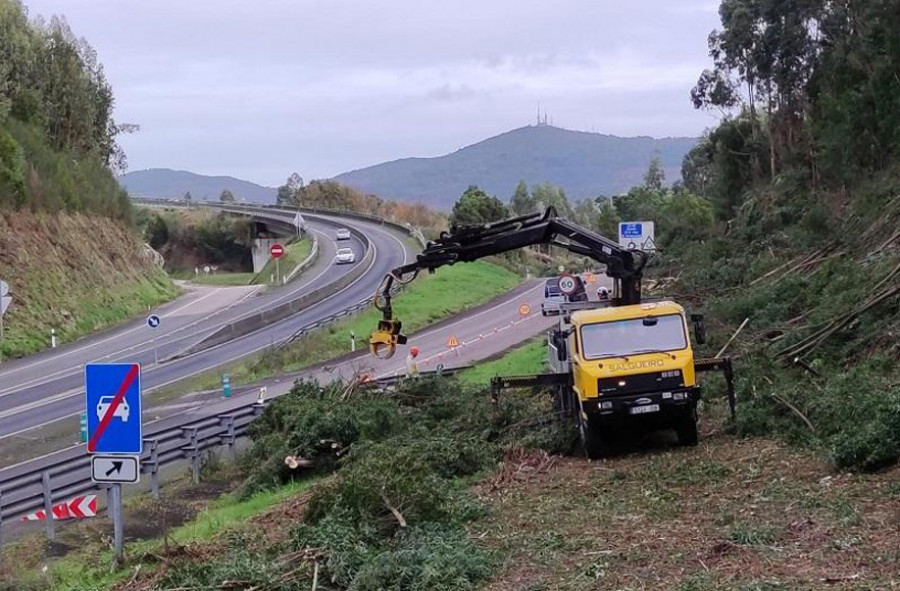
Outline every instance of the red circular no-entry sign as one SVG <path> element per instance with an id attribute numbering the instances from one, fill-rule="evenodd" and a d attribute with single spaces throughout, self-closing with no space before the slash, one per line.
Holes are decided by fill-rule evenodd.
<path id="1" fill-rule="evenodd" d="M 280 244 L 275 243 L 270 248 L 270 255 L 274 258 L 280 258 L 284 253 L 284 247 Z"/>

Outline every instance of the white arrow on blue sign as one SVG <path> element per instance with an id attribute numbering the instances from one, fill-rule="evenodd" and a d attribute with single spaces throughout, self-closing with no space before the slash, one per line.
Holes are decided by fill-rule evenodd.
<path id="1" fill-rule="evenodd" d="M 147 317 L 147 325 L 152 329 L 158 328 L 161 324 L 161 320 L 159 316 L 155 314 L 153 314 Z"/>
<path id="2" fill-rule="evenodd" d="M 85 369 L 85 389 L 87 424 L 88 453 L 140 454 L 142 450 L 142 430 L 140 364 L 86 364 Z"/>

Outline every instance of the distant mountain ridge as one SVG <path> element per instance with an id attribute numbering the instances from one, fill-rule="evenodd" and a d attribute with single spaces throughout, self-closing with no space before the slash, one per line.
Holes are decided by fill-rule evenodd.
<path id="1" fill-rule="evenodd" d="M 699 139 L 682 137 L 658 139 L 649 137 L 626 138 L 596 133 L 573 131 L 546 125 L 538 125 L 519 128 L 482 141 L 443 156 L 431 158 L 406 158 L 348 172 L 333 178 L 339 182 L 383 198 L 426 203 L 440 209 L 448 209 L 469 185 L 474 184 L 504 200 L 509 200 L 519 179 L 534 184 L 548 181 L 564 188 L 570 198 L 579 198 L 619 194 L 640 183 L 652 158 L 658 155 L 669 183 L 679 179 L 683 158 L 696 144 Z"/>
<path id="2" fill-rule="evenodd" d="M 130 172 L 119 177 L 119 182 L 132 195 L 138 197 L 165 198 L 181 198 L 189 191 L 193 199 L 202 200 L 218 200 L 223 190 L 227 189 L 233 193 L 237 199 L 256 202 L 275 203 L 276 189 L 228 176 L 207 176 L 185 171 L 160 168 Z"/>
<path id="3" fill-rule="evenodd" d="M 547 125 L 538 125 L 519 128 L 479 142 L 446 155 L 432 158 L 407 158 L 383 163 L 337 175 L 334 180 L 382 198 L 424 203 L 436 209 L 449 210 L 468 186 L 474 184 L 506 201 L 510 198 L 517 183 L 523 179 L 530 185 L 547 181 L 564 188 L 570 199 L 620 194 L 641 183 L 652 157 L 658 155 L 669 183 L 679 179 L 683 158 L 697 143 L 697 138 L 620 137 L 602 134 L 567 130 Z M 208 176 L 182 171 L 161 168 L 131 172 L 119 177 L 119 181 L 134 197 L 181 198 L 189 190 L 194 199 L 217 200 L 223 189 L 229 189 L 237 198 L 249 201 L 274 203 L 277 189 L 227 176 Z"/>

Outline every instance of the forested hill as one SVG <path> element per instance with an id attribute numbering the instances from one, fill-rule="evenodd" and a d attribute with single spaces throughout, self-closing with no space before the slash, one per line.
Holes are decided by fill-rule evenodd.
<path id="1" fill-rule="evenodd" d="M 115 141 L 117 134 L 130 128 L 113 121 L 113 94 L 94 50 L 59 18 L 29 22 L 25 9 L 17 0 L 0 0 L 0 278 L 9 284 L 13 300 L 5 316 L 1 358 L 30 354 L 45 347 L 51 327 L 63 343 L 126 319 L 174 296 L 177 290 L 148 255 L 135 228 L 130 201 L 111 170 L 123 167 L 125 158 Z"/>
<path id="2" fill-rule="evenodd" d="M 120 177 L 119 182 L 133 195 L 137 197 L 168 198 L 183 198 L 188 192 L 193 199 L 218 200 L 224 190 L 230 191 L 236 199 L 257 202 L 275 203 L 276 189 L 228 176 L 207 176 L 185 171 L 166 169 L 149 169 L 130 172 Z"/>
<path id="3" fill-rule="evenodd" d="M 692 138 L 657 139 L 646 137 L 625 138 L 594 133 L 572 131 L 546 125 L 518 128 L 437 158 L 408 158 L 376 165 L 338 175 L 335 180 L 358 189 L 387 198 L 421 202 L 447 211 L 468 185 L 477 185 L 489 193 L 507 199 L 521 179 L 530 184 L 549 182 L 564 189 L 569 197 L 580 198 L 619 194 L 640 183 L 652 158 L 657 154 L 668 179 L 674 180 L 679 177 L 684 156 L 697 142 Z"/>
<path id="4" fill-rule="evenodd" d="M 123 219 L 130 217 L 129 201 L 109 169 L 124 165 L 124 157 L 114 138 L 121 132 L 130 130 L 131 126 L 117 124 L 112 117 L 114 98 L 95 52 L 83 39 L 77 38 L 62 19 L 54 17 L 47 21 L 29 22 L 26 11 L 18 0 L 0 0 L 0 208 L 97 213 Z"/>

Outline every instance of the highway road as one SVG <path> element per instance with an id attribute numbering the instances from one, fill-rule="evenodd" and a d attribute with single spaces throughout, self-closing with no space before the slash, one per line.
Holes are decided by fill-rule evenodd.
<path id="1" fill-rule="evenodd" d="M 258 396 L 259 388 L 265 385 L 269 398 L 287 393 L 297 379 L 316 379 L 323 383 L 338 379 L 348 380 L 363 373 L 378 378 L 405 374 L 408 349 L 414 345 L 420 347 L 419 366 L 421 371 L 434 371 L 439 364 L 448 369 L 472 364 L 498 355 L 520 343 L 547 331 L 559 322 L 557 317 L 543 317 L 539 309 L 543 299 L 543 280 L 531 279 L 517 288 L 483 305 L 471 309 L 410 335 L 408 345 L 398 348 L 396 355 L 387 361 L 372 358 L 366 350 L 324 364 L 311 369 L 267 379 L 251 385 L 236 388 L 232 397 L 224 400 L 218 392 L 197 394 L 187 399 L 153 409 L 152 415 L 161 420 L 178 413 L 179 420 L 185 421 L 228 411 L 247 404 L 248 399 Z M 460 343 L 460 347 L 452 349 L 446 345 L 452 333 Z M 529 315 L 521 315 L 520 308 L 525 303 L 530 309 Z"/>
<path id="2" fill-rule="evenodd" d="M 397 231 L 374 223 L 321 216 L 305 216 L 312 231 L 318 233 L 320 254 L 316 264 L 287 287 L 257 296 L 244 293 L 234 296 L 232 301 L 223 301 L 219 291 L 190 296 L 184 301 L 163 306 L 157 311 L 162 318 L 162 327 L 153 332 L 140 321 L 64 347 L 3 365 L 0 374 L 0 445 L 4 438 L 83 412 L 83 364 L 89 362 L 139 362 L 143 365 L 142 384 L 145 392 L 171 384 L 257 352 L 289 336 L 299 328 L 317 319 L 339 311 L 369 296 L 388 270 L 405 262 L 412 254 L 405 241 L 407 237 Z M 334 281 L 352 269 L 351 265 L 332 265 L 337 246 L 334 237 L 335 224 L 358 229 L 369 238 L 376 255 L 370 267 L 360 279 L 333 296 L 322 300 L 296 315 L 235 340 L 204 351 L 166 362 L 226 323 L 276 305 Z M 361 260 L 363 253 L 361 243 L 355 239 L 350 244 Z"/>

